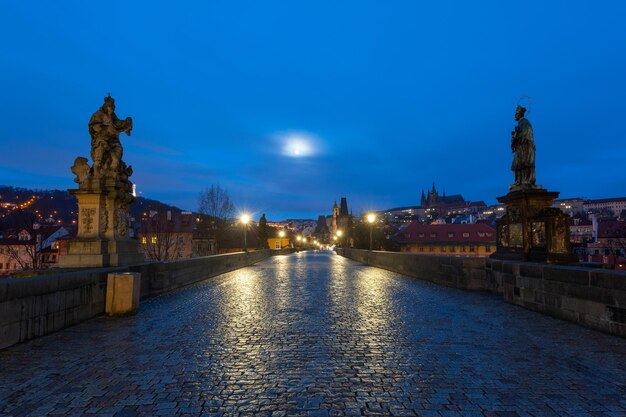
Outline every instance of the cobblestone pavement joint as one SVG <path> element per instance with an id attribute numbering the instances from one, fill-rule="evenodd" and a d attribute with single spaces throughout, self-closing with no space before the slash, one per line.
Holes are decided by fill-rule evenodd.
<path id="1" fill-rule="evenodd" d="M 0 351 L 0 416 L 244 416 L 547 416 L 626 416 L 626 340 L 505 304 L 499 296 L 467 292 L 443 287 L 357 263 L 327 252 L 310 252 L 277 257 L 144 302 L 137 316 L 117 319 L 97 318 L 51 335 Z"/>

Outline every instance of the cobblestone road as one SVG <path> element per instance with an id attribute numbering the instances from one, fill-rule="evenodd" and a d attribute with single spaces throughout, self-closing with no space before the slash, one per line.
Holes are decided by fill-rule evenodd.
<path id="1" fill-rule="evenodd" d="M 60 332 L 0 352 L 0 416 L 61 416 L 274 415 L 338 416 L 342 415 L 445 416 L 626 416 L 626 340 L 596 332 L 503 303 L 499 297 L 450 289 L 356 263 L 329 253 L 319 252 L 276 257 L 250 267 L 144 302 L 138 316 L 119 319 L 98 318 Z"/>

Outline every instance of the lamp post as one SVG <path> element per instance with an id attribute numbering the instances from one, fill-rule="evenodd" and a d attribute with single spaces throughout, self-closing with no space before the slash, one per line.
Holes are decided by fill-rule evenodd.
<path id="1" fill-rule="evenodd" d="M 246 214 L 242 214 L 240 218 L 243 227 L 244 245 L 244 252 L 247 252 L 247 224 L 250 220 L 250 216 Z"/>
<path id="2" fill-rule="evenodd" d="M 342 234 L 343 236 L 343 231 L 341 230 L 337 230 L 336 235 L 337 241 L 337 245 L 340 245 Z"/>
<path id="3" fill-rule="evenodd" d="M 283 247 L 283 243 L 282 241 L 285 236 L 285 231 L 281 230 L 280 232 L 279 230 L 279 239 L 280 245 L 281 251 Z"/>
<path id="4" fill-rule="evenodd" d="M 367 221 L 370 225 L 370 236 L 369 249 L 371 252 L 372 248 L 373 226 L 373 225 L 376 220 L 376 218 L 375 214 L 371 213 L 370 212 L 367 216 Z"/>

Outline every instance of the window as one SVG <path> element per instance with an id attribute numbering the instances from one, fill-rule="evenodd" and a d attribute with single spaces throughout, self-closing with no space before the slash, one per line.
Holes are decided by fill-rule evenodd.
<path id="1" fill-rule="evenodd" d="M 455 246 L 451 246 L 450 248 L 450 252 L 455 252 L 456 249 Z"/>
<path id="2" fill-rule="evenodd" d="M 452 238 L 453 236 L 454 238 L 454 233 L 448 233 L 448 237 Z"/>
<path id="3" fill-rule="evenodd" d="M 464 232 L 463 235 L 463 237 L 468 237 L 471 235 L 467 232 Z"/>
<path id="4" fill-rule="evenodd" d="M 444 246 L 441 247 L 441 252 L 446 252 L 446 249 L 448 249 Z"/>
<path id="5" fill-rule="evenodd" d="M 438 235 L 435 233 L 431 233 L 430 236 L 432 238 L 436 237 Z"/>
<path id="6" fill-rule="evenodd" d="M 461 252 L 465 252 L 466 250 L 465 246 L 461 246 Z"/>
<path id="7" fill-rule="evenodd" d="M 424 247 L 422 246 L 420 246 L 419 249 L 420 252 L 424 252 Z"/>
<path id="8" fill-rule="evenodd" d="M 434 247 L 432 246 L 430 246 L 429 249 L 430 252 L 434 252 Z"/>
<path id="9" fill-rule="evenodd" d="M 141 239 L 141 243 L 144 244 L 148 243 L 147 242 L 147 238 L 146 237 L 142 237 Z"/>
<path id="10" fill-rule="evenodd" d="M 474 252 L 475 251 L 475 247 L 473 246 L 469 246 L 469 250 L 470 252 Z"/>
<path id="11" fill-rule="evenodd" d="M 485 246 L 485 248 L 486 252 L 490 252 L 491 251 L 491 247 L 489 245 Z"/>
<path id="12" fill-rule="evenodd" d="M 281 249 L 281 243 L 280 241 L 276 241 L 275 244 L 275 249 Z"/>
<path id="13" fill-rule="evenodd" d="M 156 244 L 157 242 L 157 238 L 158 237 L 155 236 L 151 237 L 151 242 L 152 244 Z"/>
<path id="14" fill-rule="evenodd" d="M 424 237 L 425 236 L 424 233 L 420 233 L 419 236 L 420 237 Z"/>

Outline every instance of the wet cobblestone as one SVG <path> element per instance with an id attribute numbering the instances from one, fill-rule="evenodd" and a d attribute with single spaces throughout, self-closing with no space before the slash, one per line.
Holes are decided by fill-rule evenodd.
<path id="1" fill-rule="evenodd" d="M 0 416 L 378 416 L 626 416 L 626 340 L 607 335 L 506 304 L 497 296 L 449 289 L 357 263 L 329 253 L 318 252 L 278 257 L 145 302 L 138 316 L 118 319 L 98 318 L 60 332 L 0 352 Z"/>

